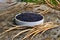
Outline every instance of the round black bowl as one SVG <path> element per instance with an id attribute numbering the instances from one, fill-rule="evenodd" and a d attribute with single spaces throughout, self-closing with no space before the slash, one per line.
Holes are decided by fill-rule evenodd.
<path id="1" fill-rule="evenodd" d="M 30 25 L 35 25 L 42 24 L 44 20 L 43 16 L 39 14 L 35 13 L 31 13 L 27 12 L 29 13 L 25 12 L 27 13 L 22 13 L 18 14 L 15 16 L 15 20 L 16 24 L 21 25 L 30 26 L 28 25 L 32 26 Z"/>
<path id="2" fill-rule="evenodd" d="M 38 21 L 43 19 L 42 15 L 34 13 L 21 13 L 20 15 L 16 16 L 16 20 L 17 19 L 21 21 L 32 22 Z"/>

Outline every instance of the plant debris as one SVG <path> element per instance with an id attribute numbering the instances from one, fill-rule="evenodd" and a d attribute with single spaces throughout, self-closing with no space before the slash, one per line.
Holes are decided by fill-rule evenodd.
<path id="1" fill-rule="evenodd" d="M 45 19 L 45 23 L 40 25 L 37 25 L 31 28 L 26 28 L 21 26 L 17 26 L 17 25 L 13 24 L 13 18 L 14 18 L 14 16 L 20 11 L 20 12 L 26 11 L 27 9 L 29 9 L 29 6 L 28 5 L 26 9 L 24 5 L 20 5 L 20 4 L 11 7 L 12 7 L 2 12 L 0 16 L 0 21 L 1 23 L 0 23 L 0 28 L 3 28 L 1 30 L 4 30 L 0 33 L 0 40 L 11 40 L 12 39 L 12 40 L 16 40 L 15 38 L 17 38 L 20 35 L 21 36 L 22 33 L 24 35 L 24 33 L 26 33 L 26 35 L 25 36 L 22 36 L 23 38 L 21 40 L 25 40 L 25 39 L 28 39 L 29 40 L 29 38 L 32 38 L 30 40 L 32 40 L 34 37 L 36 37 L 36 35 L 38 35 L 39 33 L 41 34 L 39 36 L 41 35 L 42 36 L 42 34 L 45 34 L 46 33 L 46 35 L 45 36 L 46 38 L 44 38 L 44 36 L 43 36 L 43 39 L 47 39 L 48 40 L 48 39 L 51 40 L 51 38 L 49 38 L 49 35 L 50 37 L 55 38 L 56 37 L 56 35 L 58 36 L 59 33 L 60 31 L 59 30 L 60 30 L 60 28 L 56 28 L 56 27 L 60 27 L 59 25 L 60 23 L 59 22 L 60 21 L 59 18 L 57 17 L 58 13 L 56 14 L 56 13 L 48 13 L 48 12 L 50 12 L 49 9 L 48 12 L 46 12 L 46 10 L 43 10 L 43 12 L 41 12 L 41 15 L 43 13 Z M 33 7 L 31 8 L 31 12 L 33 10 Z M 16 34 L 14 35 L 14 31 L 16 31 Z M 10 36 L 10 37 L 6 37 L 6 36 Z M 56 32 L 56 30 L 59 32 Z M 9 32 L 11 32 L 10 35 Z M 37 40 L 36 38 L 34 39 Z M 21 10 L 21 8 L 23 9 Z M 19 32 L 18 30 L 20 30 Z M 49 32 L 48 30 L 50 30 Z M 47 34 L 46 32 L 48 32 Z M 54 33 L 55 31 L 56 33 Z M 13 35 L 11 35 L 13 33 Z M 6 38 L 4 38 L 5 36 Z M 41 39 L 41 37 L 39 37 Z M 60 37 L 58 39 L 59 40 Z M 7 35 L 4 35 L 7 34 Z M 22 7 L 22 6 L 24 6 Z M 45 14 L 45 13 L 47 13 Z M 49 16 L 47 17 L 47 16 Z M 50 22 L 50 21 L 52 21 Z M 57 23 L 55 24 L 55 23 Z M 13 31 L 13 30 L 15 30 Z M 50 34 L 48 35 L 48 34 Z M 10 38 L 11 37 L 11 39 Z M 30 5 L 30 4 L 29 4 Z M 21 11 L 20 10 L 21 10 Z M 30 10 L 29 10 L 30 11 Z M 10 22 L 11 22 L 11 23 Z M 11 23 L 12 23 L 12 24 Z M 56 29 L 55 28 L 56 28 Z M 50 29 L 51 29 L 51 30 Z M 55 30 L 54 29 L 55 29 Z M 58 29 L 58 30 L 57 30 Z M 12 32 L 11 32 L 12 31 Z M 17 31 L 18 31 L 18 32 Z M 8 34 L 9 34 L 9 35 Z M 56 34 L 56 35 L 55 34 Z M 52 35 L 52 36 L 51 36 Z M 55 36 L 54 35 L 55 35 Z M 12 37 L 11 36 L 12 36 Z M 46 36 L 47 36 L 47 37 Z M 20 37 L 19 37 L 20 38 Z M 7 38 L 7 39 L 6 39 Z M 9 38 L 9 39 L 8 38 Z M 56 38 L 57 39 L 57 38 Z M 18 39 L 17 40 L 18 40 Z M 19 39 L 20 40 L 20 39 Z M 39 39 L 38 40 L 39 40 Z"/>

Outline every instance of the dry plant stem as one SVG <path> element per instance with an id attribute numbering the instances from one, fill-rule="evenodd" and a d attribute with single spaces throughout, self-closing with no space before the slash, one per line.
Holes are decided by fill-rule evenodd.
<path id="1" fill-rule="evenodd" d="M 9 4 L 8 8 L 4 9 L 6 10 L 6 9 L 14 7 L 17 3 L 12 3 L 14 4 Z"/>
<path id="2" fill-rule="evenodd" d="M 43 25 L 42 30 L 43 30 L 41 34 L 39 35 L 41 35 L 48 30 L 53 28 L 58 27 L 58 25 L 50 24 L 52 25 L 48 24 L 46 26 L 45 24 L 45 28 Z M 35 34 L 34 34 L 31 39 L 39 33 L 41 33 L 39 32 Z"/>
<path id="3" fill-rule="evenodd" d="M 10 22 L 8 22 L 8 24 L 14 27 L 18 26 L 16 25 L 15 25 Z M 19 28 L 19 27 L 15 29 L 21 29 L 19 30 L 24 29 L 27 27 L 21 27 Z M 32 26 L 32 28 L 33 28 L 33 27 Z"/>
<path id="4" fill-rule="evenodd" d="M 39 31 L 40 30 L 38 30 L 40 26 L 38 28 L 37 26 L 35 27 L 27 33 L 27 35 L 21 40 L 23 40 L 27 38 L 33 34 L 34 34 Z"/>
<path id="5" fill-rule="evenodd" d="M 60 2 L 57 0 L 56 0 L 58 4 L 59 5 L 60 5 Z M 60 8 L 60 6 L 58 6 L 57 7 L 59 10 Z"/>
<path id="6" fill-rule="evenodd" d="M 45 1 L 50 7 L 60 10 L 60 8 L 57 4 L 57 6 L 52 5 L 49 1 L 51 0 L 45 0 Z M 60 6 L 60 2 L 56 0 L 58 3 Z"/>
<path id="7" fill-rule="evenodd" d="M 52 6 L 48 1 L 50 0 L 45 0 L 45 1 L 49 6 L 53 8 L 55 6 Z"/>
<path id="8" fill-rule="evenodd" d="M 15 38 L 21 34 L 27 31 L 31 30 L 32 29 L 28 29 L 24 30 L 15 35 L 12 39 L 13 40 L 15 39 L 13 38 Z"/>
<path id="9" fill-rule="evenodd" d="M 26 39 L 27 38 L 36 32 L 35 30 L 34 32 L 30 33 L 30 34 L 25 36 L 22 40 Z"/>
<path id="10" fill-rule="evenodd" d="M 3 33 L 0 34 L 0 38 L 2 38 L 4 35 L 3 34 L 7 33 L 7 32 L 9 32 L 9 31 L 14 30 L 14 29 L 21 30 L 21 29 L 25 29 L 26 27 L 20 27 L 20 26 L 13 27 L 3 32 Z M 2 36 L 1 36 L 2 35 Z"/>
<path id="11" fill-rule="evenodd" d="M 0 34 L 1 35 L 2 35 L 8 32 L 17 28 L 20 28 L 20 26 L 15 26 L 17 27 L 13 27 Z"/>
<path id="12" fill-rule="evenodd" d="M 27 33 L 27 35 L 22 40 L 23 40 L 29 37 L 29 36 L 31 36 L 32 34 L 35 34 L 37 32 L 40 31 L 40 32 L 43 31 L 41 28 L 39 29 L 40 26 L 38 27 L 36 26 L 35 27 Z M 42 26 L 45 25 L 44 23 Z M 39 30 L 38 29 L 39 29 Z M 40 31 L 41 30 L 41 31 Z"/>
<path id="13" fill-rule="evenodd" d="M 43 29 L 39 30 L 36 30 L 32 37 L 30 38 L 33 39 L 33 37 L 37 35 L 39 33 L 43 31 Z"/>
<path id="14" fill-rule="evenodd" d="M 51 22 L 46 23 L 45 26 L 42 26 L 41 28 L 38 29 L 41 29 L 42 28 L 42 30 L 43 32 L 41 34 L 50 29 L 55 28 L 55 27 L 58 27 L 58 25 L 56 25 Z M 34 34 L 32 38 L 34 37 L 34 35 L 37 35 L 38 33 L 41 32 L 40 30 L 35 31 L 30 34 Z M 28 37 L 31 35 L 28 36 L 24 38 L 24 39 Z M 36 34 L 34 34 L 35 32 Z M 40 27 L 40 26 L 39 27 Z M 37 32 L 37 33 L 36 33 Z"/>
<path id="15" fill-rule="evenodd" d="M 0 15 L 1 16 L 5 14 L 7 14 L 13 12 L 18 9 L 18 8 L 20 5 L 20 3 L 19 3 L 15 5 L 7 9 L 9 9 L 9 10 L 5 11 L 2 13 Z M 14 9 L 12 9 L 13 7 Z M 12 10 L 10 10 L 11 8 Z"/>
<path id="16" fill-rule="evenodd" d="M 60 3 L 58 0 L 55 0 L 58 2 L 59 5 Z"/>
<path id="17" fill-rule="evenodd" d="M 41 12 L 40 13 L 44 15 L 48 13 L 49 12 L 50 12 L 48 8 L 47 10 L 45 10 Z"/>
<path id="18" fill-rule="evenodd" d="M 18 26 L 16 25 L 15 25 L 10 22 L 8 22 L 8 24 L 14 27 Z M 19 27 L 15 29 L 21 29 L 19 30 L 24 29 L 27 27 L 21 27 L 19 28 Z M 32 26 L 32 28 L 33 28 L 33 27 Z"/>
<path id="19" fill-rule="evenodd" d="M 40 27 L 40 25 L 38 30 L 31 38 L 31 39 L 39 33 L 45 30 L 43 28 L 49 25 L 50 24 L 46 24 L 46 25 Z"/>
<path id="20" fill-rule="evenodd" d="M 4 35 L 0 37 L 1 38 L 2 38 L 6 35 Z"/>
<path id="21" fill-rule="evenodd" d="M 15 8 L 19 6 L 20 4 L 21 3 L 16 3 L 16 4 L 6 9 L 7 10 L 12 10 L 10 9 Z"/>
<path id="22" fill-rule="evenodd" d="M 58 25 L 54 25 L 56 26 L 51 26 L 51 28 L 44 29 L 44 31 L 39 35 L 41 35 L 48 30 L 51 29 L 58 27 Z"/>
<path id="23" fill-rule="evenodd" d="M 34 27 L 33 29 L 32 27 L 32 31 L 31 29 L 27 34 L 22 40 L 23 40 L 28 37 L 35 33 L 34 31 L 36 31 L 36 27 Z"/>
<path id="24" fill-rule="evenodd" d="M 18 26 L 13 24 L 14 23 L 8 22 L 7 21 L 8 24 L 15 27 L 16 26 Z"/>

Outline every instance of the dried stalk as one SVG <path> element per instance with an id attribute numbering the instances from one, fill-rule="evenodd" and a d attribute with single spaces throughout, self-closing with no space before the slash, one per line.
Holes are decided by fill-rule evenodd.
<path id="1" fill-rule="evenodd" d="M 40 13 L 44 15 L 48 13 L 49 12 L 50 12 L 48 8 L 47 10 L 45 10 L 41 12 Z"/>
<path id="2" fill-rule="evenodd" d="M 15 39 L 13 38 L 15 38 L 21 34 L 27 31 L 31 30 L 32 29 L 28 29 L 24 30 L 15 35 L 12 39 L 13 40 Z"/>
<path id="3" fill-rule="evenodd" d="M 59 5 L 60 3 L 58 0 L 55 0 L 58 2 Z"/>
<path id="4" fill-rule="evenodd" d="M 45 0 L 45 1 L 47 4 L 48 5 L 53 8 L 60 10 L 60 8 L 57 4 L 57 6 L 52 5 L 49 1 L 51 0 Z M 60 6 L 60 2 L 56 0 L 58 3 Z"/>
<path id="5" fill-rule="evenodd" d="M 37 35 L 39 33 L 43 31 L 43 29 L 39 30 L 36 30 L 32 37 L 30 38 L 33 39 L 33 37 Z"/>
<path id="6" fill-rule="evenodd" d="M 2 35 L 8 32 L 17 28 L 20 28 L 20 26 L 15 26 L 17 27 L 13 27 L 0 34 L 1 35 Z"/>
<path id="7" fill-rule="evenodd" d="M 13 37 L 12 40 L 14 40 L 14 38 L 15 38 L 21 34 L 27 31 L 28 31 L 27 35 L 21 40 L 23 40 L 31 36 L 32 35 L 31 39 L 33 39 L 34 35 L 35 37 L 38 33 L 42 33 L 39 35 L 41 35 L 48 30 L 59 26 L 51 22 L 47 22 L 47 23 L 37 26 L 36 26 L 31 29 L 27 29 L 20 32 Z M 23 28 L 24 27 L 17 26 L 15 27 L 13 27 L 0 34 L 1 35 L 2 35 L 12 30 L 19 28 Z"/>
<path id="8" fill-rule="evenodd" d="M 19 9 L 20 3 L 19 3 L 15 5 L 10 7 L 7 9 L 5 9 L 7 10 L 0 14 L 0 16 L 1 16 L 5 14 L 6 14 L 16 11 L 14 10 L 18 11 Z M 13 10 L 13 8 L 14 8 L 14 9 Z"/>
<path id="9" fill-rule="evenodd" d="M 23 40 L 29 37 L 34 34 L 40 30 L 40 32 L 44 30 L 40 29 L 42 27 L 38 26 L 34 26 L 34 28 L 28 32 L 26 36 L 21 40 Z M 46 25 L 44 24 L 42 25 L 41 23 L 41 26 Z"/>
<path id="10" fill-rule="evenodd" d="M 26 39 L 26 38 L 30 37 L 33 34 L 32 38 L 31 39 L 39 33 L 41 32 L 42 35 L 45 32 L 48 30 L 59 26 L 52 23 L 52 22 L 45 23 L 47 24 L 41 27 L 39 26 L 39 28 L 38 27 L 36 27 L 37 29 L 36 31 L 32 32 L 29 34 L 27 33 L 27 35 L 22 40 Z M 32 31 L 32 30 L 31 31 Z"/>
<path id="11" fill-rule="evenodd" d="M 24 40 L 26 38 L 32 35 L 33 34 L 36 33 L 34 31 L 36 31 L 36 27 L 35 28 L 32 28 L 32 30 L 30 30 L 27 34 L 22 40 Z M 33 33 L 32 32 L 33 32 Z M 32 34 L 31 34 L 32 33 Z"/>
<path id="12" fill-rule="evenodd" d="M 48 1 L 50 0 L 45 0 L 45 1 L 49 6 L 53 8 L 55 6 L 51 5 Z"/>
<path id="13" fill-rule="evenodd" d="M 58 25 L 52 24 L 47 24 L 44 26 L 42 26 L 42 30 L 43 30 L 40 35 L 41 35 L 48 30 L 53 28 L 58 27 Z M 31 39 L 39 33 L 41 32 L 37 32 L 37 33 L 33 35 Z M 40 30 L 39 29 L 39 31 L 40 31 Z"/>

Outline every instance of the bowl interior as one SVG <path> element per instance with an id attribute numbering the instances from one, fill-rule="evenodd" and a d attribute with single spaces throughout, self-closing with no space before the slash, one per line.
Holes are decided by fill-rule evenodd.
<path id="1" fill-rule="evenodd" d="M 35 13 L 29 13 L 25 12 L 27 13 L 23 13 L 16 15 L 16 19 L 18 19 L 20 21 L 30 22 L 34 22 L 39 21 L 43 19 L 43 16 L 39 14 Z"/>

